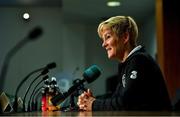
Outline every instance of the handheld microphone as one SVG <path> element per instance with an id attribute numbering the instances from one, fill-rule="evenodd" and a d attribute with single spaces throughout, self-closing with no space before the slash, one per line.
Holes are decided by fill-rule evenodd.
<path id="1" fill-rule="evenodd" d="M 18 104 L 17 105 L 18 94 L 19 90 L 23 84 L 29 77 L 35 73 L 40 72 L 38 71 L 42 71 L 41 75 L 42 73 L 43 75 L 45 71 L 46 72 L 48 69 L 52 69 L 56 67 L 56 63 L 54 62 L 52 62 L 46 65 L 46 66 L 35 70 L 31 72 L 24 78 L 23 79 L 19 84 L 16 90 L 15 95 L 15 99 L 13 107 L 14 111 L 17 112 Z"/>
<path id="2" fill-rule="evenodd" d="M 5 57 L 1 70 L 0 77 L 0 82 L 1 80 L 0 85 L 0 91 L 4 90 L 3 89 L 4 81 L 6 77 L 7 72 L 9 65 L 9 63 L 12 57 L 26 44 L 30 41 L 32 40 L 39 39 L 36 37 L 38 37 L 42 34 L 42 30 L 39 26 L 37 27 L 31 31 L 30 32 L 27 37 L 24 38 L 20 41 L 12 48 L 10 50 Z"/>
<path id="3" fill-rule="evenodd" d="M 28 111 L 29 111 L 33 110 L 31 108 L 31 102 L 32 96 L 33 96 L 35 91 L 37 87 L 38 86 L 40 86 L 38 85 L 50 77 L 47 75 L 45 76 L 44 76 L 40 82 L 36 84 L 36 85 L 33 90 L 30 96 L 28 103 Z"/>
<path id="4" fill-rule="evenodd" d="M 62 93 L 60 93 L 55 96 L 51 99 L 52 104 L 56 106 L 61 103 L 69 96 L 77 90 L 79 86 L 83 84 L 85 82 L 90 83 L 97 79 L 100 75 L 101 73 L 100 68 L 99 70 L 98 66 L 94 65 L 90 67 L 86 70 L 85 71 L 83 74 L 83 79 L 81 80 L 70 88 L 69 88 L 68 92 Z"/>

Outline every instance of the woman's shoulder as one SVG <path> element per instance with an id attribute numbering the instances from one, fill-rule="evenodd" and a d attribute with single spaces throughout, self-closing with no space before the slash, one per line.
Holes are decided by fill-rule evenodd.
<path id="1" fill-rule="evenodd" d="M 129 66 L 134 66 L 142 68 L 150 67 L 154 67 L 152 68 L 157 67 L 158 67 L 158 66 L 157 62 L 152 58 L 154 57 L 151 57 L 148 53 L 140 51 L 134 53 L 130 56 L 129 57 L 126 61 L 126 65 Z"/>
<path id="2" fill-rule="evenodd" d="M 154 61 L 154 60 L 148 53 L 144 52 L 136 52 L 132 54 L 127 60 L 128 61 L 138 61 L 136 62 L 141 61 Z"/>

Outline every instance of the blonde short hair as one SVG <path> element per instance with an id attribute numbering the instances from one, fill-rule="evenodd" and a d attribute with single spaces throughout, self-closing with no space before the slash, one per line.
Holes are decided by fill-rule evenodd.
<path id="1" fill-rule="evenodd" d="M 136 22 L 129 16 L 115 16 L 113 17 L 112 17 L 100 23 L 97 30 L 98 32 L 99 37 L 102 38 L 101 32 L 102 32 L 104 26 L 108 27 L 108 28 L 112 29 L 112 30 L 116 35 L 121 36 L 126 32 L 128 32 L 130 35 L 130 44 L 133 46 L 135 46 L 137 41 L 138 33 L 138 28 Z"/>

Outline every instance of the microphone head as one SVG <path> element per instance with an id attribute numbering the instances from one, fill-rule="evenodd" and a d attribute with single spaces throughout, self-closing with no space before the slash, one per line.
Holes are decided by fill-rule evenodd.
<path id="1" fill-rule="evenodd" d="M 52 69 L 56 67 L 56 63 L 54 62 L 50 63 L 45 67 L 48 69 Z"/>
<path id="2" fill-rule="evenodd" d="M 38 26 L 36 27 L 32 30 L 30 32 L 28 36 L 28 39 L 33 40 L 37 39 L 37 37 L 39 37 L 42 33 L 43 32 L 41 27 Z"/>
<path id="3" fill-rule="evenodd" d="M 52 76 L 51 81 L 56 81 L 56 79 L 57 78 L 53 77 Z"/>
<path id="4" fill-rule="evenodd" d="M 83 76 L 85 81 L 87 81 L 89 83 L 93 82 L 95 80 L 101 75 L 101 71 L 99 67 L 96 65 L 92 65 L 92 66 L 88 68 L 88 69 L 84 71 Z"/>
<path id="5" fill-rule="evenodd" d="M 51 80 L 51 84 L 53 84 L 53 85 L 57 84 L 56 78 L 54 77 L 52 77 Z"/>
<path id="6" fill-rule="evenodd" d="M 44 84 L 47 85 L 51 84 L 50 83 L 49 79 L 45 79 L 47 80 L 44 80 Z"/>
<path id="7" fill-rule="evenodd" d="M 43 79 L 44 81 L 48 79 L 50 77 L 47 75 L 43 77 Z"/>

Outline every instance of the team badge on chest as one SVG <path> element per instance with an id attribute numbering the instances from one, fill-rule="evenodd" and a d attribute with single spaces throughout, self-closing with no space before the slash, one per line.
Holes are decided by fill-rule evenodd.
<path id="1" fill-rule="evenodd" d="M 137 71 L 132 71 L 130 77 L 132 79 L 136 79 L 137 77 Z"/>

